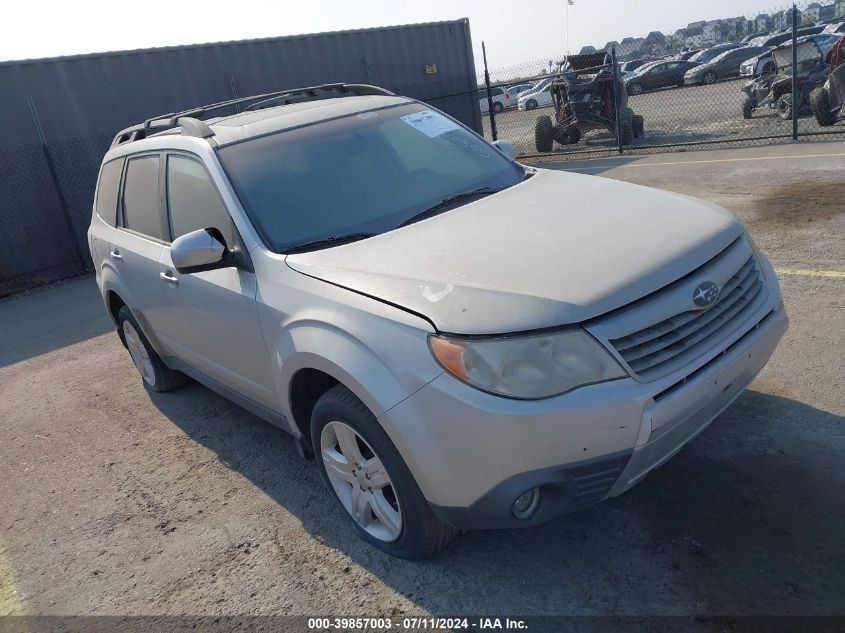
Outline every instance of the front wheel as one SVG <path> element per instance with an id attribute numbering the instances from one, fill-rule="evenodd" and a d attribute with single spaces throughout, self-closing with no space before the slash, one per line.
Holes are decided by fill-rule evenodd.
<path id="1" fill-rule="evenodd" d="M 810 94 L 809 98 L 812 110 L 819 125 L 825 127 L 835 124 L 835 117 L 831 109 L 828 91 L 822 86 L 814 89 Z"/>
<path id="2" fill-rule="evenodd" d="M 431 557 L 455 537 L 457 530 L 441 522 L 434 514 L 402 458 L 386 433 L 370 410 L 343 385 L 336 385 L 319 398 L 312 413 L 311 426 L 312 445 L 322 477 L 362 538 L 379 549 L 393 556 L 408 559 L 422 559 Z"/>
<path id="3" fill-rule="evenodd" d="M 749 97 L 745 97 L 742 107 L 742 113 L 744 119 L 751 119 L 754 107 L 753 100 Z"/>
<path id="4" fill-rule="evenodd" d="M 633 134 L 634 138 L 640 138 L 644 136 L 644 119 L 642 115 L 634 115 L 632 118 L 632 122 Z"/>
<path id="5" fill-rule="evenodd" d="M 778 114 L 782 120 L 792 120 L 792 115 L 793 101 L 791 93 L 784 93 L 778 98 L 776 106 Z"/>
<path id="6" fill-rule="evenodd" d="M 704 74 L 703 83 L 709 85 L 715 83 L 717 78 L 715 72 L 711 71 Z"/>
<path id="7" fill-rule="evenodd" d="M 500 102 L 494 102 L 493 107 L 493 109 L 494 113 L 498 114 L 498 113 L 502 112 L 503 108 L 504 108 L 503 104 Z"/>
<path id="8" fill-rule="evenodd" d="M 554 137 L 554 127 L 550 116 L 546 115 L 542 115 L 537 117 L 535 125 L 535 145 L 538 152 L 549 152 L 552 150 Z"/>
<path id="9" fill-rule="evenodd" d="M 532 98 L 527 100 L 525 106 L 527 111 L 528 110 L 532 110 L 537 108 L 538 106 L 538 102 L 534 99 Z"/>
<path id="10" fill-rule="evenodd" d="M 643 93 L 643 87 L 641 83 L 637 82 L 633 82 L 628 86 L 627 93 L 631 95 L 639 95 Z"/>

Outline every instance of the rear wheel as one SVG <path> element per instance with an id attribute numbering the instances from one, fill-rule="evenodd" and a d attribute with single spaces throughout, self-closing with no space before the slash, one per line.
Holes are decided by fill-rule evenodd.
<path id="1" fill-rule="evenodd" d="M 434 514 L 400 455 L 372 412 L 343 385 L 336 385 L 320 397 L 314 408 L 311 421 L 312 444 L 319 468 L 326 483 L 362 538 L 379 549 L 393 556 L 409 559 L 429 558 L 446 545 L 457 535 L 457 530 L 441 522 Z"/>
<path id="2" fill-rule="evenodd" d="M 830 101 L 828 91 L 823 87 L 818 87 L 810 93 L 809 100 L 816 119 L 819 125 L 825 127 L 835 124 L 835 117 L 832 112 L 830 105 Z"/>
<path id="3" fill-rule="evenodd" d="M 791 93 L 783 93 L 778 99 L 776 105 L 777 112 L 781 119 L 786 120 L 790 120 L 792 116 L 793 101 Z"/>
<path id="4" fill-rule="evenodd" d="M 160 392 L 167 392 L 186 385 L 190 380 L 186 375 L 167 367 L 150 344 L 128 307 L 123 305 L 118 314 L 118 324 L 120 338 L 129 352 L 132 360 L 141 375 L 144 386 L 151 391 Z"/>
<path id="5" fill-rule="evenodd" d="M 644 119 L 642 115 L 633 115 L 632 120 L 633 134 L 634 138 L 640 138 L 644 136 Z"/>
<path id="6" fill-rule="evenodd" d="M 621 110 L 619 125 L 619 130 L 621 137 L 621 141 L 623 145 L 630 145 L 633 141 L 634 136 L 633 127 L 633 111 L 629 108 L 626 107 Z"/>
<path id="7" fill-rule="evenodd" d="M 754 107 L 753 106 L 753 102 L 750 97 L 745 97 L 742 106 L 742 113 L 744 119 L 751 119 Z"/>
<path id="8" fill-rule="evenodd" d="M 551 118 L 547 115 L 542 115 L 537 117 L 535 128 L 535 145 L 538 152 L 550 152 L 553 146 L 554 130 Z"/>

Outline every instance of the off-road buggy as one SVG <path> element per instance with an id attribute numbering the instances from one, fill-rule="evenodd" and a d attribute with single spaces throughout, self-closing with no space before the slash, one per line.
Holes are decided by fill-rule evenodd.
<path id="1" fill-rule="evenodd" d="M 845 117 L 845 34 L 837 41 L 831 54 L 829 74 L 823 86 L 816 88 L 810 95 L 810 101 L 816 120 L 820 126 L 830 126 Z"/>
<path id="2" fill-rule="evenodd" d="M 549 115 L 538 116 L 535 127 L 535 141 L 537 152 L 551 152 L 554 142 L 564 145 L 578 143 L 584 131 L 603 128 L 616 134 L 617 98 L 620 115 L 620 134 L 623 145 L 630 145 L 635 137 L 643 136 L 644 124 L 642 116 L 636 115 L 628 106 L 627 96 L 622 79 L 614 80 L 614 69 L 609 55 L 602 51 L 597 53 L 569 56 L 559 69 L 550 86 L 554 110 L 554 122 Z"/>
<path id="3" fill-rule="evenodd" d="M 792 42 L 780 46 L 772 51 L 775 72 L 771 72 L 746 83 L 742 89 L 745 94 L 742 105 L 742 117 L 750 120 L 755 110 L 763 108 L 775 109 L 780 117 L 785 120 L 791 119 L 793 106 L 797 107 L 799 112 L 810 104 L 810 93 L 823 84 L 827 75 L 827 60 L 835 39 L 825 35 L 813 35 L 799 38 L 797 44 L 797 53 L 796 94 L 792 95 Z"/>

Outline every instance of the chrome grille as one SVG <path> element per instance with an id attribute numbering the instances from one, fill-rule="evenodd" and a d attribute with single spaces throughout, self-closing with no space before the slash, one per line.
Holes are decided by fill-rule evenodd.
<path id="1" fill-rule="evenodd" d="M 686 310 L 635 332 L 616 338 L 610 338 L 609 342 L 636 375 L 645 380 L 657 379 L 690 362 L 724 339 L 740 325 L 754 310 L 755 299 L 761 297 L 763 282 L 754 254 L 722 285 L 719 298 L 713 305 L 704 310 Z"/>

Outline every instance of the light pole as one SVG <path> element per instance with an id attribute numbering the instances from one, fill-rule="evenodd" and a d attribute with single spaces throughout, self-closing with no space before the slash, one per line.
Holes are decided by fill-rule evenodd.
<path id="1" fill-rule="evenodd" d="M 574 0 L 566 0 L 565 11 L 565 18 L 566 26 L 565 24 L 566 36 L 566 52 L 567 58 L 570 54 L 569 41 L 569 24 L 568 7 L 574 5 Z"/>

